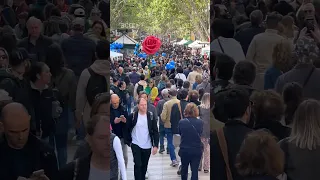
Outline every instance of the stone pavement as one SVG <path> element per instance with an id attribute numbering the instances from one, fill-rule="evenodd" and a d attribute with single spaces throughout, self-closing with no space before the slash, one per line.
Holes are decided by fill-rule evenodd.
<path id="1" fill-rule="evenodd" d="M 171 167 L 170 165 L 171 163 L 170 156 L 165 153 L 167 152 L 165 152 L 162 154 L 157 153 L 155 156 L 151 155 L 149 162 L 148 170 L 148 174 L 149 174 L 148 180 L 180 180 L 181 178 L 177 173 L 178 167 Z M 128 148 L 128 163 L 127 172 L 128 180 L 134 180 L 134 167 L 133 158 L 131 150 L 131 148 Z M 210 178 L 210 173 L 206 173 L 206 174 L 202 172 L 199 172 L 199 180 L 209 180 Z M 191 172 L 189 168 L 189 174 L 188 179 L 192 178 L 191 177 Z"/>
<path id="2" fill-rule="evenodd" d="M 177 172 L 178 168 L 176 167 L 171 167 L 170 164 L 171 163 L 170 156 L 166 154 L 166 151 L 162 154 L 157 153 L 155 156 L 151 155 L 149 162 L 148 173 L 149 171 L 149 176 L 148 180 L 179 180 L 181 179 L 179 175 L 177 175 Z M 131 150 L 132 149 L 128 147 L 128 163 L 127 174 L 128 180 L 134 180 L 134 169 L 133 158 Z M 72 162 L 74 154 L 77 148 L 77 147 L 74 142 L 69 142 L 68 145 L 68 162 Z M 210 173 L 206 173 L 206 174 L 202 172 L 199 172 L 199 180 L 209 180 L 210 178 Z M 189 180 L 191 176 L 191 170 L 189 170 Z"/>

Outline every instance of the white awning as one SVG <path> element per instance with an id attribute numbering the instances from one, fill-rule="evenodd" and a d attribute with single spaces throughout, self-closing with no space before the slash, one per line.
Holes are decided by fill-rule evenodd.
<path id="1" fill-rule="evenodd" d="M 118 38 L 115 42 L 118 43 L 122 44 L 126 45 L 124 44 L 130 45 L 134 45 L 138 43 L 137 41 L 136 41 L 132 38 L 127 35 L 122 35 L 122 36 Z"/>

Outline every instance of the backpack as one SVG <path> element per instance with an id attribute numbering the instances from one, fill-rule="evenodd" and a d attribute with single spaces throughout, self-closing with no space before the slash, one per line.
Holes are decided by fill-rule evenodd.
<path id="1" fill-rule="evenodd" d="M 90 74 L 91 75 L 87 85 L 86 92 L 87 100 L 91 107 L 96 97 L 96 96 L 102 93 L 108 92 L 107 91 L 107 81 L 105 77 L 101 75 L 96 73 L 90 68 L 88 68 L 88 70 Z"/>
<path id="2" fill-rule="evenodd" d="M 138 96 L 140 92 L 143 91 L 144 91 L 144 89 L 143 85 L 142 85 L 138 83 L 137 92 Z"/>

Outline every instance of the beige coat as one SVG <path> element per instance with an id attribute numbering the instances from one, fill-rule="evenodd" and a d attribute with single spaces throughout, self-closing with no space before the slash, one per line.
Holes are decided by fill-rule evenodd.
<path id="1" fill-rule="evenodd" d="M 180 102 L 177 98 L 178 97 L 172 97 L 171 100 L 168 101 L 164 104 L 163 109 L 161 115 L 161 120 L 163 121 L 165 129 L 166 128 L 171 128 L 171 122 L 170 120 L 171 112 L 173 105 Z"/>
<path id="2" fill-rule="evenodd" d="M 191 71 L 193 72 L 190 72 L 187 78 L 187 82 L 188 80 L 190 82 L 190 86 L 192 90 L 193 83 L 194 85 L 196 78 L 197 75 L 202 75 L 196 71 Z"/>
<path id="3" fill-rule="evenodd" d="M 284 37 L 278 35 L 278 31 L 276 30 L 268 29 L 263 33 L 259 34 L 254 37 L 248 49 L 246 59 L 253 62 L 257 67 L 257 76 L 254 84 L 254 88 L 262 90 L 263 89 L 264 81 L 264 74 L 267 69 L 272 65 L 272 59 L 273 50 L 276 44 L 284 40 Z"/>
<path id="4" fill-rule="evenodd" d="M 147 86 L 148 85 L 146 81 L 144 80 L 140 80 L 139 82 L 135 84 L 134 89 L 134 93 L 133 91 L 134 95 L 134 99 L 137 101 L 139 98 L 139 94 L 137 93 L 137 89 L 139 84 L 143 86 L 144 88 L 144 90 Z"/>
<path id="5" fill-rule="evenodd" d="M 79 80 L 77 88 L 76 97 L 76 113 L 79 114 L 79 120 L 86 124 L 89 119 L 90 119 L 91 107 L 87 101 L 86 92 L 87 85 L 90 78 L 90 74 L 88 70 L 86 68 L 81 74 Z M 110 70 L 110 65 L 109 61 L 103 60 L 97 60 L 90 66 L 92 70 L 98 74 L 105 76 L 107 80 L 108 83 L 110 78 L 109 68 Z"/>

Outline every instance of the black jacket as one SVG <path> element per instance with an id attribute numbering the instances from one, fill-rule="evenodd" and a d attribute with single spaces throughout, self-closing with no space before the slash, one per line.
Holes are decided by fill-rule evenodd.
<path id="1" fill-rule="evenodd" d="M 53 117 L 53 107 L 52 102 L 56 100 L 54 93 L 50 88 L 42 90 L 42 92 L 36 89 L 32 88 L 30 90 L 30 97 L 32 106 L 32 110 L 31 114 L 35 121 L 32 123 L 35 124 L 36 130 L 36 132 L 40 132 L 40 128 L 42 131 L 42 137 L 45 138 L 49 136 L 51 134 L 55 132 L 55 121 Z"/>
<path id="2" fill-rule="evenodd" d="M 234 164 L 235 164 L 236 157 L 238 153 L 244 139 L 245 139 L 246 135 L 252 131 L 248 126 L 239 120 L 229 120 L 229 121 L 225 123 L 224 132 L 227 144 L 229 160 L 229 164 L 233 177 L 234 180 L 243 180 L 243 178 L 238 174 Z M 227 180 L 225 168 L 225 164 L 220 147 L 216 132 L 212 132 L 210 140 L 211 152 L 211 158 L 216 160 L 211 162 L 211 172 L 210 177 L 211 179 L 220 180 Z"/>
<path id="3" fill-rule="evenodd" d="M 291 130 L 291 128 L 284 126 L 279 122 L 274 120 L 266 120 L 266 121 L 256 124 L 254 129 L 256 130 L 261 129 L 266 129 L 272 133 L 279 141 L 290 136 Z"/>
<path id="4" fill-rule="evenodd" d="M 121 122 L 117 124 L 114 123 L 115 118 L 119 118 L 122 115 L 124 115 L 125 118 L 128 119 L 128 113 L 121 105 L 117 108 L 119 109 L 114 109 L 111 105 L 110 108 L 110 113 L 111 113 L 110 117 L 110 121 L 114 134 L 116 134 L 120 139 L 124 137 L 124 133 L 126 130 L 126 123 Z"/>
<path id="5" fill-rule="evenodd" d="M 151 140 L 151 143 L 153 147 L 158 147 L 159 145 L 159 134 L 156 117 L 154 114 L 148 111 L 147 113 L 148 125 L 149 132 Z M 133 112 L 135 113 L 130 114 L 127 120 L 126 125 L 125 139 L 125 143 L 130 146 L 132 142 L 132 138 L 131 133 L 137 122 L 138 114 L 138 112 Z"/>
<path id="6" fill-rule="evenodd" d="M 52 180 L 56 179 L 56 175 L 58 171 L 57 161 L 55 155 L 54 150 L 45 143 L 38 139 L 34 136 L 30 134 L 29 138 L 27 143 L 23 149 L 18 151 L 9 147 L 7 142 L 5 138 L 0 144 L 0 179 L 7 180 L 16 180 L 20 176 L 28 178 L 32 175 L 33 172 L 38 170 L 43 169 L 48 178 Z"/>
<path id="7" fill-rule="evenodd" d="M 18 43 L 18 47 L 20 47 L 24 48 L 28 51 L 29 55 L 31 58 L 32 62 L 45 62 L 46 58 L 46 54 L 49 46 L 53 44 L 53 43 L 52 39 L 46 36 L 42 35 L 41 35 L 34 46 L 29 40 L 31 39 L 28 37 L 27 37 L 23 39 Z"/>
<path id="8" fill-rule="evenodd" d="M 78 159 L 77 172 L 77 176 L 75 180 L 88 180 L 90 171 L 91 153 L 90 155 L 85 157 L 81 158 Z M 74 174 L 75 169 L 76 161 L 73 161 L 65 166 L 65 167 L 59 170 L 58 176 L 59 180 L 73 180 L 75 172 Z"/>
<path id="9" fill-rule="evenodd" d="M 68 68 L 74 71 L 76 77 L 80 77 L 81 73 L 87 68 L 91 66 L 91 65 L 95 60 L 95 53 L 96 45 L 94 41 L 86 37 L 82 34 L 73 34 L 75 35 L 68 37 L 70 38 L 64 39 L 61 43 L 61 47 L 65 56 L 66 62 Z"/>
<path id="10" fill-rule="evenodd" d="M 177 104 L 174 104 L 172 107 L 170 118 L 171 124 L 171 129 L 173 134 L 179 134 L 178 129 L 178 125 L 180 120 L 184 118 L 184 111 L 186 107 L 186 105 L 190 102 L 188 102 L 184 100 L 180 100 L 180 102 L 182 118 L 181 117 L 179 109 Z"/>

